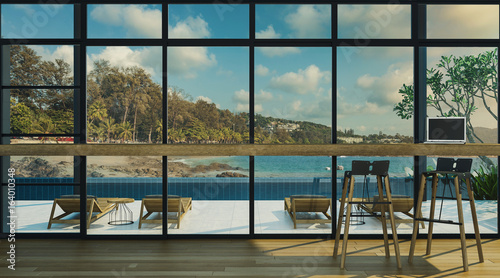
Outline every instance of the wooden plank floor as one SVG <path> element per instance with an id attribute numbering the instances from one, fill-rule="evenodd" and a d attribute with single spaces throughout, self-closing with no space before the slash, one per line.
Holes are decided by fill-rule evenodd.
<path id="1" fill-rule="evenodd" d="M 468 240 L 469 272 L 463 272 L 459 239 L 434 239 L 432 255 L 425 257 L 425 240 L 418 240 L 413 265 L 408 265 L 409 240 L 400 241 L 403 269 L 397 270 L 394 255 L 389 259 L 384 258 L 383 240 L 349 240 L 346 270 L 339 270 L 340 256 L 336 259 L 332 258 L 333 240 L 292 240 L 288 239 L 228 240 L 205 239 L 195 240 L 95 240 L 19 239 L 16 243 L 16 271 L 7 269 L 7 253 L 8 241 L 0 240 L 1 248 L 0 277 L 204 277 L 368 277 L 500 277 L 500 239 L 483 239 L 485 263 L 479 263 L 476 248 L 473 240 Z"/>

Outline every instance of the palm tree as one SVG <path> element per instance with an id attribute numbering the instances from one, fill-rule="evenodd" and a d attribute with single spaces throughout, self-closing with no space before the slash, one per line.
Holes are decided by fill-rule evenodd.
<path id="1" fill-rule="evenodd" d="M 106 118 L 102 123 L 101 121 L 100 125 L 107 134 L 107 142 L 110 143 L 111 141 L 111 135 L 115 132 L 117 128 L 117 124 L 115 124 L 115 120 L 112 118 Z"/>
<path id="2" fill-rule="evenodd" d="M 107 109 L 104 103 L 103 102 L 98 100 L 91 104 L 89 108 L 89 113 L 88 117 L 90 121 L 89 124 L 89 125 L 93 123 L 94 120 L 99 119 L 97 120 L 102 120 L 108 116 L 107 113 Z"/>
<path id="3" fill-rule="evenodd" d="M 119 132 L 118 136 L 122 138 L 122 142 L 124 142 L 128 140 L 128 139 L 132 137 L 133 131 L 134 130 L 132 125 L 128 121 L 123 123 L 118 126 L 118 132 Z"/>
<path id="4" fill-rule="evenodd" d="M 44 114 L 38 114 L 35 117 L 32 127 L 33 127 L 32 131 L 34 132 L 32 133 L 47 134 L 52 134 L 56 132 L 57 127 L 49 117 Z M 46 137 L 42 137 L 42 139 L 41 143 L 44 143 L 47 139 Z"/>

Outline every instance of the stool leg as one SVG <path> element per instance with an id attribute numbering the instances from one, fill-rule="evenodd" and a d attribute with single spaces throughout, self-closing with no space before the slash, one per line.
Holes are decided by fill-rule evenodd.
<path id="1" fill-rule="evenodd" d="M 386 258 L 390 258 L 390 252 L 388 244 L 388 240 L 387 225 L 385 209 L 386 206 L 383 204 L 381 204 L 381 218 L 383 234 L 385 250 L 385 254 Z M 379 200 L 380 202 L 384 202 L 386 200 L 382 197 L 384 196 L 383 192 L 382 183 L 382 177 L 378 175 L 377 176 L 377 183 L 379 196 Z"/>
<path id="2" fill-rule="evenodd" d="M 432 191 L 431 202 L 430 215 L 429 217 L 432 221 L 434 218 L 435 210 L 436 196 L 437 192 L 438 178 L 437 174 L 433 174 L 432 185 Z M 433 230 L 433 222 L 431 221 L 428 226 L 428 235 L 427 242 L 426 255 L 430 255 L 431 251 L 432 238 Z"/>
<path id="3" fill-rule="evenodd" d="M 421 209 L 423 200 L 423 196 L 425 191 L 426 181 L 426 176 L 422 173 L 418 197 L 417 198 L 416 209 L 415 207 L 414 216 L 413 230 L 408 261 L 412 264 L 415 249 L 416 239 L 418 231 L 419 221 L 415 219 L 422 215 L 422 211 Z"/>
<path id="4" fill-rule="evenodd" d="M 471 189 L 470 178 L 471 177 L 466 177 L 466 184 L 470 202 L 470 205 L 473 222 L 476 241 L 476 244 L 478 252 L 479 260 L 480 262 L 484 262 L 482 247 L 481 239 L 479 229 L 478 222 L 475 205 L 474 196 L 474 195 Z"/>
<path id="5" fill-rule="evenodd" d="M 385 188 L 388 202 L 390 202 L 389 207 L 389 214 L 392 231 L 394 245 L 396 258 L 398 267 L 398 270 L 402 268 L 400 257 L 400 252 L 398 239 L 397 230 L 395 223 L 394 214 L 394 210 L 392 200 L 391 190 L 390 188 L 389 177 L 385 175 Z"/>
<path id="6" fill-rule="evenodd" d="M 340 267 L 342 269 L 346 268 L 345 267 L 345 262 L 347 250 L 348 237 L 350 221 L 350 218 L 352 206 L 353 193 L 354 183 L 355 179 L 354 176 L 351 176 L 349 192 L 347 208 L 346 217 L 344 228 L 344 233 L 343 242 L 342 253 Z"/>
<path id="7" fill-rule="evenodd" d="M 459 225 L 462 253 L 464 271 L 468 271 L 467 244 L 466 246 L 465 231 L 465 225 L 463 215 L 462 201 L 462 197 L 459 186 L 459 178 L 457 174 L 454 179 L 456 193 L 457 203 L 458 215 L 459 221 L 461 224 Z"/>
<path id="8" fill-rule="evenodd" d="M 344 215 L 345 203 L 347 196 L 346 197 L 349 180 L 347 177 L 345 177 L 343 186 L 342 193 L 340 200 L 340 206 L 338 214 L 338 220 L 336 229 L 336 234 L 334 247 L 333 256 L 335 258 L 337 257 L 340 239 L 340 235 L 341 231 L 343 217 Z"/>

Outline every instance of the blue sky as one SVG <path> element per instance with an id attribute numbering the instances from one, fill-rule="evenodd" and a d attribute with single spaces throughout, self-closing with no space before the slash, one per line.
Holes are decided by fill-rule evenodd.
<path id="1" fill-rule="evenodd" d="M 372 38 L 409 38 L 410 22 L 410 10 L 408 5 L 339 5 L 339 38 L 358 38 L 359 45 L 352 47 L 341 46 L 337 50 L 337 76 L 338 128 L 343 129 L 353 128 L 356 133 L 366 134 L 382 132 L 390 134 L 400 133 L 411 136 L 411 121 L 399 120 L 391 109 L 399 100 L 397 91 L 403 84 L 412 84 L 413 66 L 413 52 L 411 48 L 391 47 L 364 48 L 362 43 Z M 267 116 L 310 121 L 330 125 L 332 54 L 329 48 L 257 48 L 255 50 L 255 111 Z M 245 47 L 172 47 L 168 49 L 168 85 L 179 87 L 192 96 L 214 102 L 221 108 L 237 112 L 248 111 L 249 77 L 249 49 Z M 169 5 L 169 38 L 249 38 L 249 11 L 246 5 L 176 5 Z M 331 38 L 331 10 L 329 5 L 256 5 L 256 38 Z M 161 38 L 162 5 L 88 5 L 88 38 Z M 72 5 L 4 5 L 2 7 L 2 36 L 9 38 L 73 38 Z M 471 38 L 498 38 L 499 6 L 428 5 L 428 37 Z M 145 68 L 156 82 L 161 84 L 163 56 L 160 47 L 124 47 L 88 47 L 87 52 L 88 71 L 92 69 L 93 60 L 104 59 L 119 67 L 138 66 Z M 73 65 L 73 46 L 35 46 L 37 53 L 50 61 L 60 57 Z M 435 64 L 442 55 L 460 55 L 481 53 L 484 49 L 456 48 L 433 48 L 428 51 L 428 65 Z M 479 111 L 476 122 L 480 126 L 494 126 L 494 121 L 486 120 L 488 115 Z"/>

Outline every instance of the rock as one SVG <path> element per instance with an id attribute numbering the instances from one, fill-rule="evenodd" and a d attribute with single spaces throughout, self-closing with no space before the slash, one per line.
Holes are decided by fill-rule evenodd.
<path id="1" fill-rule="evenodd" d="M 216 177 L 247 177 L 249 176 L 240 173 L 234 172 L 223 172 L 221 173 L 216 175 Z"/>
<path id="2" fill-rule="evenodd" d="M 90 177 L 104 177 L 104 174 L 101 173 L 96 171 L 94 171 L 90 173 Z"/>

